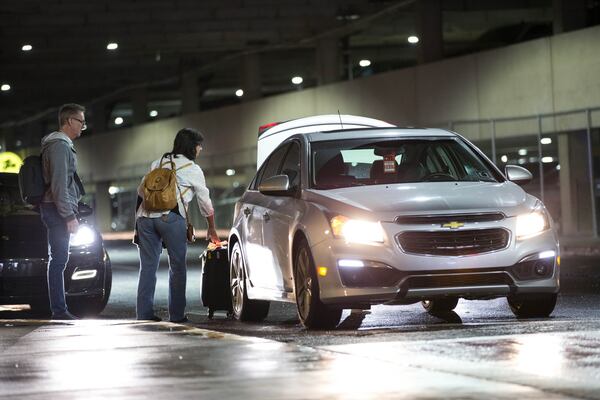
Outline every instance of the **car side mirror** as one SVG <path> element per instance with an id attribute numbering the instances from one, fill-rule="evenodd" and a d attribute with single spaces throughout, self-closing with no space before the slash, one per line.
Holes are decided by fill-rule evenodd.
<path id="1" fill-rule="evenodd" d="M 530 182 L 533 177 L 531 173 L 526 169 L 522 167 L 513 165 L 506 165 L 505 172 L 507 179 L 519 185 L 524 185 Z"/>
<path id="2" fill-rule="evenodd" d="M 78 208 L 78 213 L 80 217 L 85 217 L 89 216 L 93 214 L 93 208 L 88 205 L 84 203 L 80 202 L 79 201 Z"/>
<path id="3" fill-rule="evenodd" d="M 259 186 L 259 192 L 266 195 L 279 196 L 291 196 L 294 191 L 291 187 L 290 189 L 289 177 L 286 175 L 276 175 L 269 178 L 262 182 Z"/>

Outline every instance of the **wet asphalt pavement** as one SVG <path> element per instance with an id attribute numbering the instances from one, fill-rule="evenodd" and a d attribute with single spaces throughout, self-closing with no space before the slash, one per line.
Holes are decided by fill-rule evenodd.
<path id="1" fill-rule="evenodd" d="M 368 313 L 344 313 L 341 324 L 333 331 L 308 332 L 299 325 L 293 305 L 273 303 L 268 318 L 261 324 L 250 324 L 229 320 L 219 313 L 210 321 L 200 301 L 200 245 L 191 248 L 188 278 L 188 312 L 191 322 L 185 325 L 133 321 L 137 280 L 137 255 L 133 246 L 112 243 L 109 248 L 114 270 L 112 299 L 99 318 L 65 323 L 50 323 L 24 312 L 0 311 L 0 398 L 163 398 L 198 398 L 300 399 L 475 398 L 506 399 L 515 397 L 543 399 L 566 398 L 600 398 L 600 271 L 599 257 L 572 257 L 563 259 L 563 291 L 551 319 L 516 320 L 504 299 L 485 301 L 460 301 L 456 311 L 442 317 L 429 316 L 419 304 L 404 306 L 376 306 Z M 157 314 L 166 319 L 167 293 L 167 269 L 160 268 L 156 300 Z"/>

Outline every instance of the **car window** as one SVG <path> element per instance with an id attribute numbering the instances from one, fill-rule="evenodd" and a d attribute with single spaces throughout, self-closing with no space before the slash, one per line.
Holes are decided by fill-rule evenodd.
<path id="1" fill-rule="evenodd" d="M 288 176 L 290 184 L 290 188 L 294 187 L 298 187 L 300 182 L 300 146 L 297 142 L 293 142 L 289 148 L 282 165 L 280 173 Z"/>
<path id="2" fill-rule="evenodd" d="M 415 182 L 463 181 L 502 181 L 502 177 L 462 140 L 451 138 L 429 138 L 425 139 L 359 139 L 319 142 L 311 144 L 311 166 L 312 186 L 318 189 L 328 189 L 340 187 Z"/>
<path id="3" fill-rule="evenodd" d="M 23 201 L 20 194 L 19 188 L 16 186 L 7 185 L 0 183 L 0 216 L 4 216 L 8 215 L 20 210 L 25 210 L 29 208 Z"/>
<path id="4" fill-rule="evenodd" d="M 265 162 L 262 173 L 258 176 L 256 186 L 257 188 L 265 180 L 269 178 L 278 174 L 280 170 L 281 163 L 290 145 L 291 144 L 285 144 L 274 151 Z"/>

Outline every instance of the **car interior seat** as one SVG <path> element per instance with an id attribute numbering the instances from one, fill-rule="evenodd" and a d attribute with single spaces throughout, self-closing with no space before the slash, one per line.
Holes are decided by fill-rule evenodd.
<path id="1" fill-rule="evenodd" d="M 350 185 L 355 179 L 355 177 L 347 174 L 347 167 L 343 160 L 342 153 L 337 153 L 320 167 L 316 176 L 317 180 L 316 184 L 319 186 L 323 185 L 328 186 Z"/>

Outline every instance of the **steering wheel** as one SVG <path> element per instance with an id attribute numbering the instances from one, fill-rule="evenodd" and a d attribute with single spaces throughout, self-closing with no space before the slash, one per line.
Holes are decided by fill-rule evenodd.
<path id="1" fill-rule="evenodd" d="M 456 181 L 457 179 L 451 175 L 447 173 L 439 172 L 435 172 L 437 173 L 433 173 L 426 175 L 423 179 L 423 181 Z"/>

